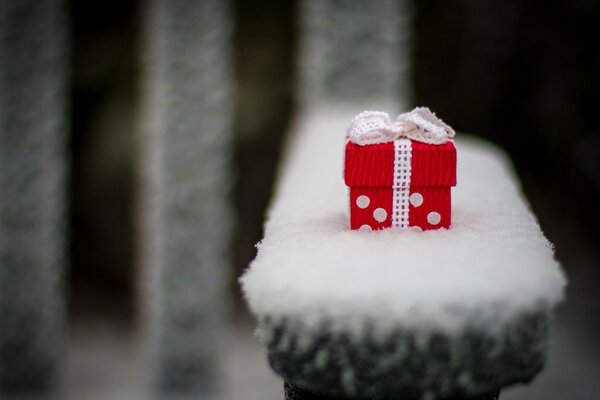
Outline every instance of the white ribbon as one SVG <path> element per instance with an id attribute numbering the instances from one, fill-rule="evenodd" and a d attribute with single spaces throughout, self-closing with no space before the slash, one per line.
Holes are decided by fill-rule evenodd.
<path id="1" fill-rule="evenodd" d="M 395 121 L 391 120 L 388 113 L 377 111 L 365 111 L 355 116 L 351 122 L 347 132 L 348 138 L 353 142 L 360 145 L 365 145 L 389 142 L 402 138 L 406 138 L 424 143 L 437 145 L 446 143 L 454 137 L 455 131 L 440 119 L 426 107 L 418 107 L 413 110 L 399 115 Z"/>

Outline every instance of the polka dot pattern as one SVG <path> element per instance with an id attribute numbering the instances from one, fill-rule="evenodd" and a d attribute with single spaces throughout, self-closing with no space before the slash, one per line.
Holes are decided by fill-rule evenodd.
<path id="1" fill-rule="evenodd" d="M 437 212 L 433 211 L 434 212 L 430 212 L 427 216 L 427 219 L 428 223 L 432 225 L 436 225 L 440 223 L 441 219 L 441 215 Z"/>
<path id="2" fill-rule="evenodd" d="M 357 230 L 366 224 L 373 232 L 393 226 L 393 219 L 392 188 L 351 188 L 350 197 L 351 228 Z M 407 207 L 409 207 L 409 227 L 419 227 L 424 230 L 429 230 L 443 228 L 449 228 L 451 224 L 450 217 L 450 188 L 419 187 L 411 188 L 407 198 Z M 368 198 L 368 205 L 365 204 Z M 368 228 L 364 226 L 363 230 Z"/>
<path id="3" fill-rule="evenodd" d="M 405 145 L 401 140 L 392 143 L 381 144 L 371 149 L 367 146 L 351 146 L 347 148 L 344 175 L 349 191 L 350 228 L 356 230 L 370 228 L 374 231 L 390 228 L 402 228 L 415 227 L 425 231 L 452 227 L 451 188 L 455 183 L 455 151 L 453 143 L 448 143 L 447 148 L 415 142 Z"/>
<path id="4" fill-rule="evenodd" d="M 363 224 L 359 229 L 359 231 L 372 231 L 372 227 L 366 224 Z"/>
<path id="5" fill-rule="evenodd" d="M 388 215 L 386 210 L 382 208 L 378 208 L 373 211 L 373 217 L 376 221 L 381 222 L 385 221 L 387 219 L 387 215 Z"/>
<path id="6" fill-rule="evenodd" d="M 356 198 L 356 204 L 359 208 L 364 209 L 368 207 L 370 203 L 370 199 L 368 196 L 364 195 L 361 195 Z"/>
<path id="7" fill-rule="evenodd" d="M 412 206 L 413 205 L 415 207 L 420 207 L 423 203 L 424 199 L 422 195 L 420 193 L 416 192 L 410 195 L 409 200 Z"/>

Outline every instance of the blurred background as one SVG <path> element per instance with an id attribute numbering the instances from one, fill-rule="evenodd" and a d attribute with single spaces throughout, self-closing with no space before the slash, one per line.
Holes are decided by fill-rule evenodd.
<path id="1" fill-rule="evenodd" d="M 255 255 L 254 244 L 261 239 L 264 214 L 270 198 L 286 134 L 299 109 L 299 48 L 306 31 L 300 28 L 303 1 L 118 1 L 4 0 L 0 2 L 0 187 L 2 258 L 0 268 L 0 393 L 65 398 L 142 398 L 149 381 L 164 393 L 207 393 L 224 398 L 281 399 L 281 383 L 270 371 L 253 333 L 254 324 L 242 300 L 236 280 Z M 398 58 L 406 84 L 397 97 L 408 106 L 427 105 L 454 128 L 494 142 L 509 154 L 527 197 L 569 278 L 566 301 L 556 311 L 547 369 L 530 386 L 505 390 L 502 399 L 600 399 L 600 350 L 600 146 L 600 39 L 596 24 L 600 16 L 598 1 L 398 1 L 402 14 Z M 335 8 L 364 2 L 325 0 Z M 201 282 L 196 294 L 184 282 Z"/>

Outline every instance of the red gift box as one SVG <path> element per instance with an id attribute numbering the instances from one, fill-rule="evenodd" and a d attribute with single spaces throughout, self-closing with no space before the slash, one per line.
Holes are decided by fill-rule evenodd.
<path id="1" fill-rule="evenodd" d="M 405 138 L 378 144 L 360 145 L 349 141 L 346 146 L 345 155 L 345 184 L 350 187 L 350 228 L 356 230 L 376 230 L 391 227 L 405 228 L 410 227 L 419 227 L 425 230 L 451 227 L 451 187 L 456 185 L 456 151 L 453 141 L 448 141 L 442 144 L 427 144 Z"/>

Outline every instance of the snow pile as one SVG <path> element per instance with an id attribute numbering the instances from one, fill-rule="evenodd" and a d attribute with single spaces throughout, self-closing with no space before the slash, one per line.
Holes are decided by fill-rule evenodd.
<path id="1" fill-rule="evenodd" d="M 306 328 L 318 330 L 322 321 L 328 320 L 341 330 L 356 332 L 367 323 L 376 330 L 385 331 L 399 326 L 419 330 L 461 331 L 468 326 L 491 329 L 529 313 L 548 310 L 562 299 L 565 279 L 548 243 L 527 206 L 506 160 L 496 149 L 473 139 L 459 137 L 456 142 L 458 154 L 458 186 L 453 189 L 453 229 L 422 232 L 416 229 L 369 232 L 350 231 L 348 227 L 348 193 L 342 178 L 344 133 L 347 123 L 358 110 L 338 110 L 314 113 L 298 120 L 304 123 L 297 127 L 266 225 L 265 238 L 258 246 L 259 254 L 240 281 L 251 309 L 262 321 L 266 318 L 300 320 Z"/>

